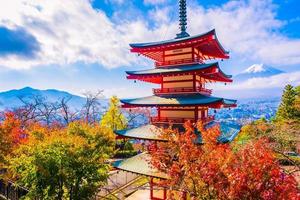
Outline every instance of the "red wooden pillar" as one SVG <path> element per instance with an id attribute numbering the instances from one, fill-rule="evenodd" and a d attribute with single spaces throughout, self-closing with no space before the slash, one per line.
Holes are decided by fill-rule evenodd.
<path id="1" fill-rule="evenodd" d="M 167 190 L 168 189 L 164 188 L 163 200 L 166 200 L 167 198 Z"/>
<path id="2" fill-rule="evenodd" d="M 199 111 L 198 106 L 196 106 L 195 109 L 195 124 L 197 121 L 199 116 L 198 115 L 198 109 Z"/>
<path id="3" fill-rule="evenodd" d="M 158 119 L 160 122 L 161 116 L 161 110 L 159 106 L 157 110 L 158 112 Z"/>
<path id="4" fill-rule="evenodd" d="M 163 59 L 163 63 L 165 63 L 165 51 L 163 51 L 163 57 L 162 55 Z"/>
<path id="5" fill-rule="evenodd" d="M 196 92 L 196 74 L 194 72 L 193 77 L 193 91 Z"/>
<path id="6" fill-rule="evenodd" d="M 150 199 L 152 200 L 153 198 L 153 178 L 151 178 L 150 181 Z"/>
<path id="7" fill-rule="evenodd" d="M 192 62 L 195 62 L 195 51 L 193 46 L 192 51 Z"/>
<path id="8" fill-rule="evenodd" d="M 182 192 L 182 200 L 187 200 L 187 193 L 186 192 Z"/>

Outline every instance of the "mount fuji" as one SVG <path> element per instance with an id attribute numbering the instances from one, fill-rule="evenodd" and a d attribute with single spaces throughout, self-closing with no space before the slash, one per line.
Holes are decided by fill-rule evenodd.
<path id="1" fill-rule="evenodd" d="M 285 72 L 278 69 L 264 65 L 265 64 L 254 64 L 241 73 L 236 75 L 234 78 L 235 81 L 245 81 L 249 79 L 254 78 L 268 77 L 276 75 L 283 73 Z"/>

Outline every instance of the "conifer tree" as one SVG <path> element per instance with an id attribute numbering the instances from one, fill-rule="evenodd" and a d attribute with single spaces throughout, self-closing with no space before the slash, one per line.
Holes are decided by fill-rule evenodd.
<path id="1" fill-rule="evenodd" d="M 297 118 L 300 119 L 300 86 L 296 86 L 298 87 L 295 87 L 296 96 L 295 105 Z"/>
<path id="2" fill-rule="evenodd" d="M 127 127 L 127 122 L 125 117 L 120 110 L 120 103 L 119 99 L 115 96 L 113 96 L 110 101 L 110 105 L 108 110 L 107 111 L 103 116 L 100 122 L 101 125 L 106 127 L 112 130 L 116 130 L 123 129 Z"/>
<path id="3" fill-rule="evenodd" d="M 296 101 L 296 92 L 292 85 L 289 84 L 285 86 L 282 97 L 281 103 L 279 107 L 276 115 L 276 119 L 281 120 L 295 119 L 296 117 L 296 109 L 295 105 Z"/>

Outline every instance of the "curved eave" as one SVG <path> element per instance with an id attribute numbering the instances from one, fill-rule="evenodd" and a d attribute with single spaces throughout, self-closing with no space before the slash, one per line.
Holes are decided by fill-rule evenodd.
<path id="1" fill-rule="evenodd" d="M 161 76 L 174 76 L 192 74 L 196 73 L 198 75 L 210 80 L 222 82 L 232 82 L 232 76 L 230 75 L 225 74 L 220 68 L 218 63 L 213 63 L 209 64 L 200 64 L 187 66 L 167 68 L 158 68 L 145 70 L 135 71 L 126 71 L 128 79 L 137 80 L 154 83 L 158 84 L 162 82 Z M 214 68 L 218 68 L 218 72 L 208 73 L 208 69 L 209 70 Z"/>
<path id="2" fill-rule="evenodd" d="M 158 76 L 172 74 L 189 72 L 194 71 L 202 71 L 210 68 L 215 66 L 219 68 L 219 66 L 217 62 L 213 63 L 207 64 L 201 64 L 185 65 L 178 67 L 168 67 L 151 69 L 136 71 L 127 71 L 125 72 L 129 75 L 160 75 Z"/>
<path id="3" fill-rule="evenodd" d="M 162 142 L 167 140 L 160 138 L 161 131 L 162 131 L 159 127 L 152 125 L 146 125 L 136 128 L 122 130 L 118 130 L 114 131 L 115 134 L 121 137 L 133 139 L 146 140 L 154 141 L 158 141 Z"/>
<path id="4" fill-rule="evenodd" d="M 161 128 L 154 125 L 146 125 L 137 128 L 115 131 L 115 134 L 124 138 L 153 141 L 162 142 L 167 142 L 167 139 L 160 139 L 160 135 L 156 132 L 150 131 L 149 130 L 145 132 L 145 128 L 153 127 L 153 129 L 160 129 L 161 132 L 162 130 Z M 230 124 L 222 122 L 220 124 L 214 121 L 207 124 L 206 123 L 206 128 L 208 128 L 216 125 L 220 125 L 220 129 L 221 133 L 217 140 L 220 143 L 227 143 L 233 141 L 240 131 L 241 127 L 237 125 Z M 196 144 L 203 144 L 201 134 L 198 130 L 195 130 L 195 134 L 197 134 Z M 134 132 L 134 136 L 132 136 L 132 132 Z M 184 131 L 184 129 L 181 130 Z M 122 132 L 122 134 L 119 133 Z M 146 137 L 144 136 L 147 135 Z"/>
<path id="5" fill-rule="evenodd" d="M 131 48 L 131 52 L 139 53 L 148 52 L 153 52 L 158 50 L 159 49 L 163 49 L 174 48 L 174 46 L 186 45 L 188 46 L 193 44 L 193 42 L 198 41 L 205 42 L 203 43 L 204 45 L 206 41 L 213 41 L 216 47 L 220 52 L 214 55 L 208 53 L 206 55 L 214 57 L 224 58 L 225 59 L 229 58 L 228 54 L 230 53 L 224 49 L 217 38 L 215 29 L 212 30 L 206 33 L 188 37 L 176 39 L 162 41 L 158 42 L 142 43 L 137 43 L 129 44 Z"/>
<path id="6" fill-rule="evenodd" d="M 155 42 L 143 43 L 132 43 L 128 45 L 132 48 L 142 48 L 157 47 L 162 45 L 166 45 L 179 43 L 186 42 L 192 39 L 197 39 L 202 38 L 206 36 L 215 35 L 215 29 L 212 30 L 205 33 L 192 36 L 182 38 L 166 40 L 162 41 Z"/>
<path id="7" fill-rule="evenodd" d="M 122 102 L 123 103 L 122 108 L 128 108 L 145 107 L 188 107 L 201 106 L 205 106 L 211 108 L 219 109 L 224 108 L 233 108 L 237 107 L 237 104 L 234 103 L 230 104 L 226 104 L 221 101 L 218 101 L 218 102 L 203 104 L 204 103 L 200 104 L 165 104 L 137 104 Z"/>
<path id="8" fill-rule="evenodd" d="M 221 122 L 220 124 L 221 132 L 222 134 L 218 137 L 218 141 L 221 143 L 225 143 L 232 142 L 240 132 L 241 128 L 239 125 L 239 127 L 236 125 L 232 125 L 224 123 Z"/>
<path id="9" fill-rule="evenodd" d="M 113 163 L 113 167 L 120 170 L 129 172 L 134 173 L 145 176 L 158 178 L 161 179 L 168 179 L 167 175 L 155 169 L 150 163 L 150 155 L 147 153 L 142 153 L 127 159 L 117 161 Z"/>
<path id="10" fill-rule="evenodd" d="M 121 106 L 125 108 L 136 107 L 178 107 L 199 106 L 206 106 L 212 108 L 223 108 L 236 107 L 236 100 L 227 99 L 209 96 L 202 95 L 200 94 L 195 94 L 197 95 L 173 96 L 151 96 L 142 98 L 130 99 L 124 99 L 120 101 L 124 104 Z"/>

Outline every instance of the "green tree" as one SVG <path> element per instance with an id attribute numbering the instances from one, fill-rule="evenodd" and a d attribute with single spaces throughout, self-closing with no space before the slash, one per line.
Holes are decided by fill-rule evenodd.
<path id="1" fill-rule="evenodd" d="M 296 86 L 298 87 L 295 87 L 296 96 L 295 105 L 296 110 L 297 114 L 296 114 L 299 119 L 300 119 L 300 86 Z"/>
<path id="2" fill-rule="evenodd" d="M 66 128 L 62 130 L 52 130 L 47 133 L 42 129 L 31 132 L 29 140 L 26 144 L 22 144 L 18 149 L 13 152 L 14 156 L 10 158 L 10 164 L 9 171 L 16 183 L 29 189 L 29 193 L 26 196 L 27 199 L 39 198 L 40 199 L 59 199 L 57 200 L 67 199 L 74 200 L 89 199 L 97 193 L 99 187 L 105 184 L 107 180 L 110 167 L 106 160 L 112 155 L 114 146 L 114 138 L 109 129 L 97 125 L 93 126 L 84 123 L 74 122 Z"/>
<path id="3" fill-rule="evenodd" d="M 112 130 L 112 131 L 115 130 L 123 129 L 127 127 L 127 121 L 125 117 L 120 110 L 120 100 L 115 96 L 113 96 L 110 101 L 110 105 L 108 110 L 107 111 L 103 116 L 100 122 L 101 126 L 107 127 L 108 128 Z"/>
<path id="4" fill-rule="evenodd" d="M 276 115 L 276 119 L 279 120 L 288 120 L 295 119 L 297 114 L 296 107 L 295 108 L 296 98 L 296 94 L 297 94 L 293 86 L 288 84 L 288 85 L 285 86 L 282 97 L 281 103 L 279 107 Z"/>

